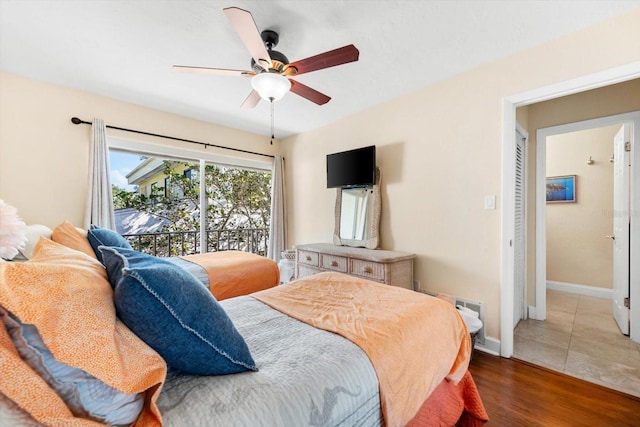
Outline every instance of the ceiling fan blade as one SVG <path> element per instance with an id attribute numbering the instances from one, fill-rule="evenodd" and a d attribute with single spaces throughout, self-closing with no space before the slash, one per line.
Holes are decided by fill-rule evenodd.
<path id="1" fill-rule="evenodd" d="M 173 68 L 177 71 L 189 73 L 202 74 L 212 75 L 235 76 L 245 76 L 249 77 L 255 75 L 255 72 L 251 71 L 214 68 L 202 67 L 188 66 L 174 65 Z"/>
<path id="2" fill-rule="evenodd" d="M 288 64 L 283 72 L 286 75 L 297 75 L 348 63 L 357 61 L 359 57 L 359 50 L 353 45 L 349 45 L 334 50 L 325 52 L 317 55 Z"/>
<path id="3" fill-rule="evenodd" d="M 266 70 L 272 66 L 271 60 L 256 24 L 250 12 L 236 7 L 223 8 L 225 14 L 238 34 L 244 44 L 257 64 Z"/>
<path id="4" fill-rule="evenodd" d="M 290 91 L 319 105 L 323 105 L 327 103 L 332 98 L 315 90 L 303 84 L 293 80 L 289 79 L 291 83 L 291 87 Z"/>
<path id="5" fill-rule="evenodd" d="M 253 108 L 258 104 L 261 99 L 261 98 L 258 92 L 254 90 L 251 91 L 251 92 L 243 102 L 241 105 L 241 109 L 249 109 Z"/>

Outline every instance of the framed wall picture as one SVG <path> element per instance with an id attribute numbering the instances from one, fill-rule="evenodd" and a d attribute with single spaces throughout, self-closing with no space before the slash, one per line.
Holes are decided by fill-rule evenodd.
<path id="1" fill-rule="evenodd" d="M 546 199 L 547 203 L 576 203 L 576 175 L 568 175 L 566 176 L 547 177 L 546 182 Z"/>

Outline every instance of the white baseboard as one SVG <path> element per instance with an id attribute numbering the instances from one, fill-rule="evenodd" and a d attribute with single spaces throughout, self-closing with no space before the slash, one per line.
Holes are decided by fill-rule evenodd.
<path id="1" fill-rule="evenodd" d="M 528 318 L 531 319 L 537 319 L 536 314 L 536 306 L 528 306 Z"/>
<path id="2" fill-rule="evenodd" d="M 599 287 L 568 283 L 563 282 L 547 281 L 546 284 L 547 289 L 556 290 L 571 293 L 587 296 L 602 298 L 612 299 L 613 289 Z"/>
<path id="3" fill-rule="evenodd" d="M 491 354 L 495 356 L 500 356 L 500 340 L 486 335 L 484 344 L 477 343 L 475 346 L 476 349 L 483 352 Z"/>

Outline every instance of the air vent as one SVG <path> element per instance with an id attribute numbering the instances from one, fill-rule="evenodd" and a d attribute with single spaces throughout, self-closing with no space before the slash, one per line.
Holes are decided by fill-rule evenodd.
<path id="1" fill-rule="evenodd" d="M 478 332 L 476 339 L 476 343 L 485 344 L 485 303 L 478 301 L 466 299 L 464 298 L 456 297 L 456 305 L 464 307 L 479 313 L 479 318 L 482 322 L 483 326 Z"/>
<path id="2" fill-rule="evenodd" d="M 485 303 L 480 301 L 463 298 L 454 296 L 457 306 L 462 306 L 474 311 L 479 314 L 479 318 L 482 322 L 483 326 L 478 332 L 476 338 L 476 343 L 485 345 Z M 436 297 L 438 296 L 438 293 L 429 290 L 419 289 L 419 293 L 420 292 Z"/>

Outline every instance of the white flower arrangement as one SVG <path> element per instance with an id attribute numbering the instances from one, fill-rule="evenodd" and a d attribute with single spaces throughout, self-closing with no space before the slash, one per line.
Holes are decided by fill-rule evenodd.
<path id="1" fill-rule="evenodd" d="M 26 233 L 26 224 L 20 218 L 17 213 L 17 209 L 0 199 L 0 258 L 11 260 L 18 254 L 19 250 L 24 249 L 27 240 Z"/>

